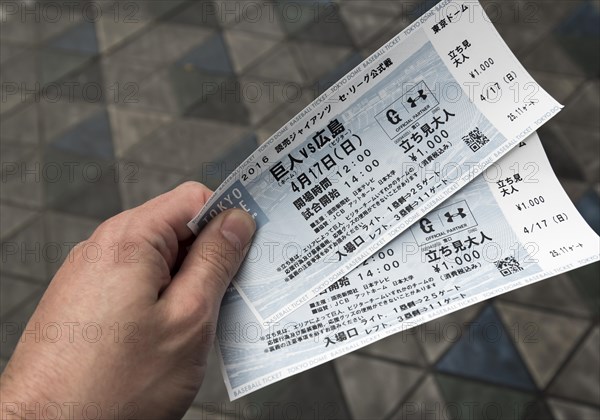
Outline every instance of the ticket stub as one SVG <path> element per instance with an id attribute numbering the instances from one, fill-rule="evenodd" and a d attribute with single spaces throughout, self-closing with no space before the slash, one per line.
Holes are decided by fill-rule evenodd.
<path id="1" fill-rule="evenodd" d="M 217 331 L 217 350 L 229 395 L 232 400 L 275 382 L 360 348 L 383 338 L 492 297 L 598 260 L 600 256 L 600 239 L 579 214 L 553 174 L 538 137 L 534 134 L 452 197 L 422 218 L 394 240 L 367 259 L 357 268 L 337 281 L 283 320 L 264 326 L 255 319 L 251 310 L 234 287 L 228 289 L 222 304 Z"/>
<path id="2" fill-rule="evenodd" d="M 189 225 L 196 233 L 215 216 L 228 208 L 237 207 L 247 210 L 256 220 L 258 229 L 250 254 L 232 283 L 260 322 L 278 321 L 336 282 L 507 152 L 560 110 L 561 106 L 534 81 L 506 46 L 477 1 L 446 0 L 441 2 L 344 77 L 277 132 L 228 177 Z"/>

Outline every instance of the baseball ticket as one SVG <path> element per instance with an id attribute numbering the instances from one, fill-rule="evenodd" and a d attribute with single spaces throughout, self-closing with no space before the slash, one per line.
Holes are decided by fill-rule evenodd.
<path id="1" fill-rule="evenodd" d="M 600 239 L 579 214 L 553 174 L 538 137 L 535 133 L 457 193 L 416 222 L 409 229 L 361 263 L 359 267 L 330 285 L 315 297 L 282 320 L 264 326 L 254 318 L 253 312 L 234 286 L 229 288 L 223 300 L 217 331 L 217 348 L 227 389 L 232 400 L 270 384 L 348 353 L 388 336 L 490 298 L 598 260 L 600 256 Z"/>
<path id="2" fill-rule="evenodd" d="M 475 1 L 444 0 L 387 43 L 320 96 L 266 141 L 228 177 L 189 225 L 196 233 L 220 212 L 233 207 L 243 208 L 256 219 L 257 231 L 249 254 L 233 281 L 239 295 L 262 324 L 279 321 L 331 286 L 465 185 L 559 111 L 562 107 L 534 81 L 501 39 L 479 3 Z"/>

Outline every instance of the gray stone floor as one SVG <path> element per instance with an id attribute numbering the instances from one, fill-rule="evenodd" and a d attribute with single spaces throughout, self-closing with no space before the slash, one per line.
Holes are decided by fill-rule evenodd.
<path id="1" fill-rule="evenodd" d="M 34 2 L 2 1 L 0 12 L 1 143 L 2 177 L 0 196 L 2 255 L 0 291 L 2 324 L 25 323 L 71 243 L 84 239 L 104 218 L 136 205 L 188 179 L 200 180 L 213 188 L 253 150 L 322 91 L 435 3 L 431 1 L 300 1 L 248 2 L 202 0 L 193 2 L 163 1 Z M 186 418 L 444 418 L 600 419 L 600 267 L 595 264 L 511 293 L 390 338 L 230 403 L 213 354 L 207 379 Z M 539 132 L 560 181 L 588 222 L 598 231 L 600 224 L 600 1 L 484 1 L 484 5 L 503 38 L 541 85 L 567 107 Z M 471 323 L 496 323 L 507 335 L 494 346 L 475 340 L 466 344 L 445 334 L 451 329 L 467 333 Z M 493 361 L 489 368 L 459 373 L 452 370 L 478 351 L 486 351 Z M 3 336 L 0 348 L 2 367 L 10 356 L 17 341 Z M 19 251 L 13 256 L 4 245 L 17 245 Z"/>

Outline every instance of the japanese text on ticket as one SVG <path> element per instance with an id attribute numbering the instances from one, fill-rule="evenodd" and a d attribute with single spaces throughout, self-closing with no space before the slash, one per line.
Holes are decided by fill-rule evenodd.
<path id="1" fill-rule="evenodd" d="M 335 84 L 277 132 L 242 164 L 216 191 L 205 207 L 188 225 L 197 233 L 211 218 L 228 208 L 240 207 L 252 214 L 259 226 L 253 245 L 233 284 L 261 323 L 280 320 L 334 283 L 493 163 L 560 110 L 561 106 L 534 81 L 506 46 L 477 2 L 453 0 L 441 2 Z"/>

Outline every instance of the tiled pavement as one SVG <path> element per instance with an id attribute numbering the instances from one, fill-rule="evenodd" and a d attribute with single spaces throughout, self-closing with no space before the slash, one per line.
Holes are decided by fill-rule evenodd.
<path id="1" fill-rule="evenodd" d="M 365 1 L 306 1 L 245 2 L 200 0 L 191 3 L 178 1 L 68 2 L 1 2 L 1 140 L 2 178 L 0 198 L 2 250 L 1 323 L 26 321 L 70 245 L 86 237 L 102 219 L 136 205 L 190 178 L 214 187 L 259 144 L 327 87 L 435 2 Z M 600 418 L 600 266 L 595 264 L 511 293 L 384 340 L 369 347 L 276 384 L 229 404 L 214 356 L 205 383 L 188 418 L 228 417 L 273 418 L 506 418 L 571 420 Z M 600 231 L 600 3 L 596 1 L 520 1 L 484 2 L 495 25 L 528 69 L 566 108 L 539 132 L 554 169 L 572 200 L 596 231 Z M 4 366 L 16 342 L 3 334 L 0 357 Z M 15 244 L 18 253 L 4 252 Z"/>

